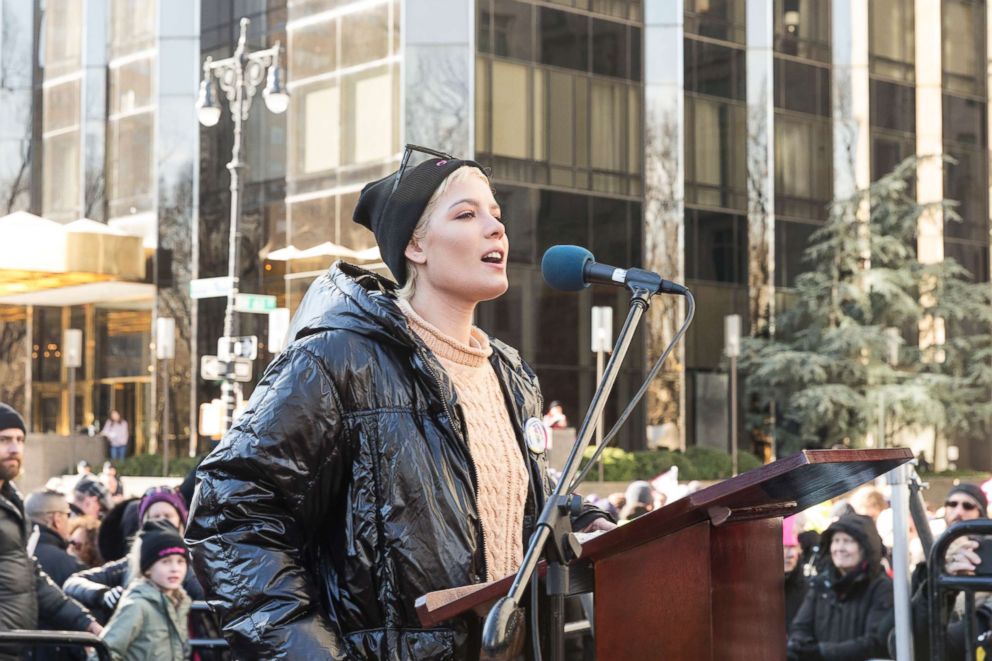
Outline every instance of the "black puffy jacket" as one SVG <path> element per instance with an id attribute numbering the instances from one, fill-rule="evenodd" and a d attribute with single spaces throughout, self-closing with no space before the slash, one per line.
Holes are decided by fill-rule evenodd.
<path id="1" fill-rule="evenodd" d="M 886 656 L 888 631 L 884 622 L 893 607 L 892 583 L 881 568 L 882 542 L 872 518 L 855 514 L 847 514 L 831 525 L 823 534 L 820 545 L 823 553 L 829 554 L 832 537 L 837 532 L 845 532 L 857 541 L 866 555 L 861 568 L 841 577 L 831 562 L 826 570 L 811 579 L 806 596 L 792 624 L 789 637 L 789 659 L 801 661 L 806 658 L 828 661 L 860 661 Z M 818 656 L 807 656 L 797 651 L 805 644 L 817 643 Z"/>
<path id="2" fill-rule="evenodd" d="M 414 608 L 415 599 L 426 592 L 481 582 L 486 576 L 474 477 L 463 418 L 454 388 L 436 357 L 409 328 L 391 293 L 393 285 L 359 268 L 339 263 L 312 285 L 295 316 L 290 336 L 296 339 L 271 363 L 234 428 L 201 464 L 187 532 L 194 565 L 235 651 L 247 658 L 302 658 L 461 659 L 478 655 L 478 618 L 462 618 L 440 628 L 421 629 Z M 542 404 L 536 377 L 514 350 L 493 339 L 491 362 L 501 383 L 523 453 L 528 459 L 530 486 L 521 534 L 526 542 L 547 494 L 546 460 L 527 451 L 522 437 L 525 420 L 541 415 Z M 604 512 L 586 511 L 574 524 L 579 529 Z"/>
<path id="3" fill-rule="evenodd" d="M 19 629 L 37 629 L 40 617 L 63 630 L 85 630 L 93 621 L 88 612 L 65 595 L 38 566 L 36 561 L 28 555 L 26 547 L 29 534 L 27 521 L 24 515 L 23 502 L 15 487 L 8 480 L 0 488 L 0 630 Z M 0 647 L 0 659 L 9 658 L 4 654 L 10 652 Z"/>

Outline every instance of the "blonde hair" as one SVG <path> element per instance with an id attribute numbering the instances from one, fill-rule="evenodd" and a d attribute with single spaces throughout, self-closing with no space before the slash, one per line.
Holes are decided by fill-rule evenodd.
<path id="1" fill-rule="evenodd" d="M 477 176 L 485 182 L 487 186 L 491 187 L 491 183 L 487 175 L 474 166 L 464 165 L 455 170 L 444 179 L 434 192 L 428 202 L 412 233 L 410 240 L 416 242 L 422 241 L 427 235 L 430 219 L 437 206 L 438 201 L 451 185 L 465 180 L 472 176 Z M 407 276 L 405 282 L 396 292 L 397 297 L 409 301 L 414 295 L 416 291 L 417 265 L 407 259 L 406 264 Z"/>

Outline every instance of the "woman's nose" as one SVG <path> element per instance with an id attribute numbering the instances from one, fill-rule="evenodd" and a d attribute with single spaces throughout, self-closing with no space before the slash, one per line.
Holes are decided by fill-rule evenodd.
<path id="1" fill-rule="evenodd" d="M 487 232 L 486 236 L 492 238 L 501 238 L 505 233 L 505 227 L 501 220 L 491 215 L 487 215 L 487 224 L 486 228 Z"/>

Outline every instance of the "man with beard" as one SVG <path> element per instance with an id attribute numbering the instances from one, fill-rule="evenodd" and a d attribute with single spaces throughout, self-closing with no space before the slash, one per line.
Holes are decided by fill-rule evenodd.
<path id="1" fill-rule="evenodd" d="M 39 617 L 61 629 L 87 631 L 98 635 L 102 628 L 83 607 L 66 596 L 37 565 L 26 549 L 30 525 L 25 516 L 23 502 L 17 489 L 12 482 L 21 472 L 26 428 L 20 415 L 8 405 L 0 403 L 0 630 L 23 629 L 37 629 Z M 0 659 L 17 659 L 17 650 L 0 646 Z"/>

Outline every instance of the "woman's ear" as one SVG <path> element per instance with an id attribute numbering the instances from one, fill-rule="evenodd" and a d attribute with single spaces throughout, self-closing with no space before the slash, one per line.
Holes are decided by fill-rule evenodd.
<path id="1" fill-rule="evenodd" d="M 426 263 L 426 254 L 417 239 L 411 238 L 405 250 L 404 254 L 407 259 L 412 262 L 419 265 Z"/>

